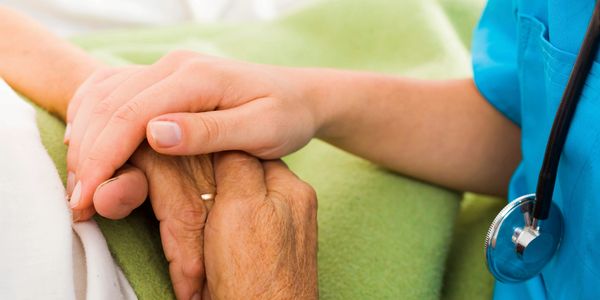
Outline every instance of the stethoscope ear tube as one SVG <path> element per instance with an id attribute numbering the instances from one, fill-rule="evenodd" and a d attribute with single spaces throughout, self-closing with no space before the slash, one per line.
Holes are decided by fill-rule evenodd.
<path id="1" fill-rule="evenodd" d="M 560 159 L 573 117 L 584 86 L 595 59 L 598 49 L 598 40 L 600 36 L 600 0 L 597 0 L 585 37 L 571 73 L 552 126 L 538 180 L 536 194 L 527 195 L 516 199 L 510 203 L 500 212 L 491 225 L 486 238 L 485 249 L 488 268 L 497 280 L 508 283 L 521 282 L 538 275 L 552 258 L 559 247 L 563 237 L 563 217 L 559 209 L 552 200 Z"/>

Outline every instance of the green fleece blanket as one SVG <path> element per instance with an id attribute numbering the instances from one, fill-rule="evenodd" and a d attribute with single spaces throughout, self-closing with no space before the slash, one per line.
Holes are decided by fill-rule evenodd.
<path id="1" fill-rule="evenodd" d="M 470 195 L 464 198 L 459 194 L 400 176 L 318 141 L 314 141 L 306 148 L 286 158 L 292 169 L 316 188 L 319 199 L 319 275 L 320 295 L 324 299 L 489 299 L 492 291 L 492 280 L 485 269 L 481 247 L 488 222 L 503 203 L 501 200 Z M 376 71 L 425 78 L 467 77 L 470 73 L 469 43 L 472 29 L 483 5 L 482 0 L 408 0 L 402 1 L 380 0 L 322 0 L 299 12 L 268 22 L 220 25 L 188 24 L 174 27 L 104 33 L 75 38 L 75 42 L 96 56 L 112 64 L 151 63 L 172 49 L 189 49 L 206 53 L 264 63 L 298 66 L 322 66 Z M 111 252 L 124 271 L 140 299 L 168 299 L 173 297 L 165 260 L 162 253 L 156 220 L 148 206 L 144 206 L 123 221 L 113 221 L 96 218 L 107 239 Z M 65 174 L 65 148 L 61 142 L 64 125 L 41 110 L 38 118 L 43 140 L 64 180 Z"/>

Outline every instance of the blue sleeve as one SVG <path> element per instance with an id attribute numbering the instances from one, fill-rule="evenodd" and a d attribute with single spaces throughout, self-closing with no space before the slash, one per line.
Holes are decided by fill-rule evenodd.
<path id="1" fill-rule="evenodd" d="M 473 35 L 472 53 L 473 73 L 475 84 L 482 94 L 492 105 L 513 122 L 520 126 L 521 122 L 521 111 L 517 59 L 517 29 L 516 16 L 513 9 L 513 0 L 489 0 L 487 5 Z"/>

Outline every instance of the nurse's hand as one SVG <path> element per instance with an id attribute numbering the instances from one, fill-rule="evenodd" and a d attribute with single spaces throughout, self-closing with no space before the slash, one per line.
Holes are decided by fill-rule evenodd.
<path id="1" fill-rule="evenodd" d="M 110 69 L 98 72 L 82 85 L 69 106 L 67 121 L 71 130 L 67 165 L 74 186 L 78 186 L 78 197 L 71 197 L 71 208 L 78 210 L 90 207 L 95 189 L 125 163 L 147 135 L 149 144 L 159 153 L 175 155 L 192 155 L 239 149 L 261 158 L 277 158 L 294 151 L 306 144 L 314 135 L 319 126 L 315 111 L 303 86 L 307 81 L 297 78 L 299 71 L 271 66 L 263 66 L 206 56 L 191 52 L 175 52 L 166 56 L 153 65 Z"/>
<path id="2" fill-rule="evenodd" d="M 144 144 L 135 153 L 130 161 L 132 165 L 127 165 L 110 181 L 98 188 L 95 197 L 95 206 L 99 214 L 112 219 L 119 219 L 126 216 L 145 201 L 146 197 L 141 195 L 136 196 L 131 193 L 142 193 L 148 185 L 150 200 L 154 213 L 160 223 L 160 234 L 165 256 L 169 264 L 169 271 L 174 290 L 178 299 L 192 300 L 192 296 L 206 288 L 204 265 L 204 231 L 205 223 L 212 201 L 201 200 L 201 194 L 215 193 L 212 165 L 209 156 L 179 157 L 160 155 Z"/>
<path id="3" fill-rule="evenodd" d="M 217 197 L 206 222 L 204 248 L 206 272 L 208 287 L 212 299 L 318 299 L 317 276 L 317 205 L 315 193 L 311 187 L 299 179 L 279 160 L 262 162 L 248 155 L 238 152 L 215 153 L 215 176 L 217 187 Z"/>

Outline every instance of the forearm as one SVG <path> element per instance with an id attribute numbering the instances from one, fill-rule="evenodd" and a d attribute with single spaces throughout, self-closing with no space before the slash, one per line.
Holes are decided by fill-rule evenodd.
<path id="1" fill-rule="evenodd" d="M 319 112 L 315 114 L 322 124 L 317 135 L 320 139 L 401 173 L 450 188 L 499 195 L 506 193 L 510 177 L 520 159 L 520 129 L 494 109 L 478 92 L 471 79 L 438 81 L 426 81 L 363 73 L 327 71 L 312 83 L 315 87 L 313 91 Z"/>
<path id="2" fill-rule="evenodd" d="M 59 116 L 65 118 L 68 103 L 77 88 L 92 72 L 98 68 L 101 64 L 83 51 L 64 40 L 56 36 L 29 18 L 12 10 L 0 6 L 0 57 L 0 75 L 10 86 L 42 107 Z"/>

